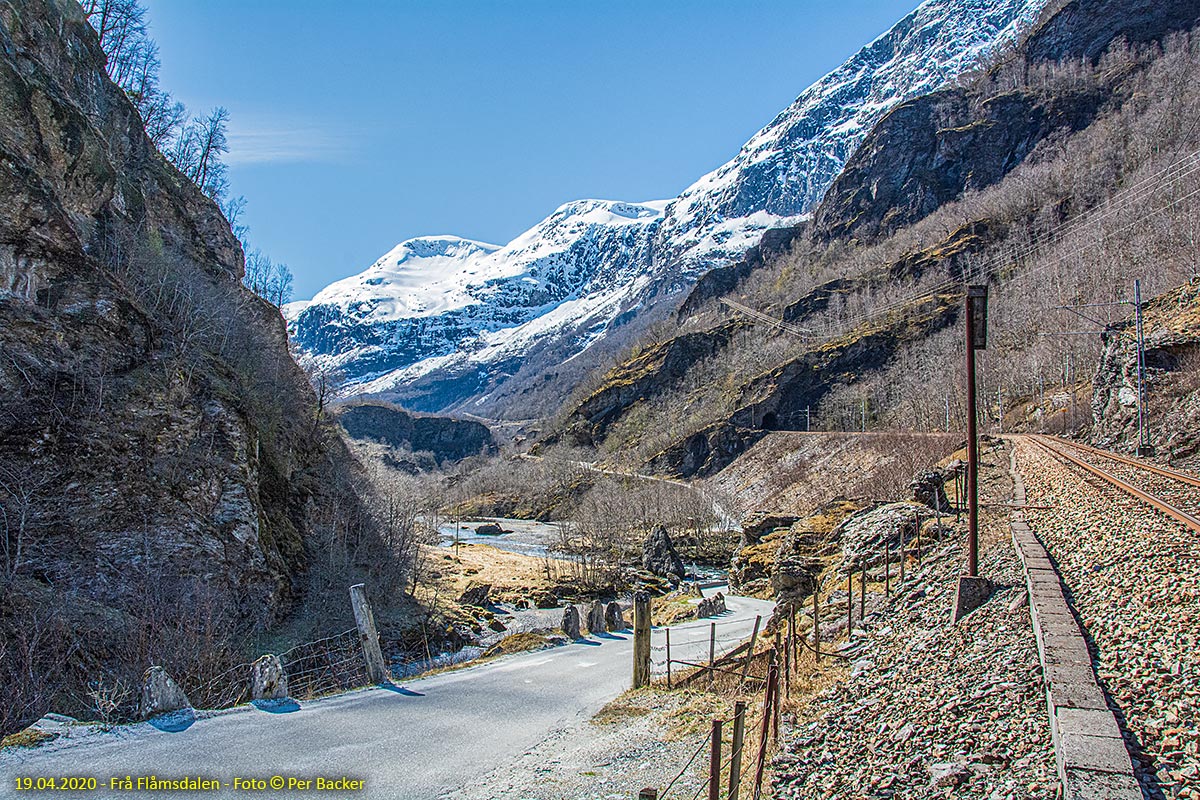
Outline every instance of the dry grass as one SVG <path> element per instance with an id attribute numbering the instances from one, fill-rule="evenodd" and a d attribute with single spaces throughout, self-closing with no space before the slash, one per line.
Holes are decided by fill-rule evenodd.
<path id="1" fill-rule="evenodd" d="M 554 645 L 547 635 L 534 632 L 524 632 L 508 636 L 488 648 L 480 658 L 491 658 L 505 655 L 542 650 Z"/>
<path id="2" fill-rule="evenodd" d="M 35 748 L 58 738 L 59 734 L 43 731 L 36 728 L 27 728 L 21 731 L 5 736 L 0 742 L 0 749 L 13 747 L 28 748 Z"/>
<path id="3" fill-rule="evenodd" d="M 425 565 L 425 574 L 417 598 L 423 601 L 455 601 L 472 582 L 489 584 L 492 588 L 491 598 L 510 603 L 527 597 L 533 592 L 548 590 L 558 582 L 548 577 L 545 559 L 504 551 L 485 544 L 463 543 L 456 549 L 421 545 L 421 557 Z M 554 575 L 568 574 L 569 566 L 566 562 L 551 559 L 551 570 Z"/>

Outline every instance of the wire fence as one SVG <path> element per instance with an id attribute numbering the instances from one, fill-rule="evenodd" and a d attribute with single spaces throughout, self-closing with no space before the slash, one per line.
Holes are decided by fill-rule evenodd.
<path id="1" fill-rule="evenodd" d="M 295 700 L 306 700 L 369 684 L 364 657 L 357 629 L 350 629 L 341 633 L 322 639 L 298 645 L 279 655 L 287 679 L 289 694 Z"/>

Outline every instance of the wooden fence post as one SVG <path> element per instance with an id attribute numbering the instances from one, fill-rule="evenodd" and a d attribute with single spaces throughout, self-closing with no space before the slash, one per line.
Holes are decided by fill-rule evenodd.
<path id="1" fill-rule="evenodd" d="M 820 643 L 821 639 L 820 628 L 820 623 L 819 594 L 820 590 L 819 584 L 814 588 L 813 599 L 813 634 L 814 642 L 813 646 L 814 652 L 814 663 L 819 664 L 821 655 L 820 650 Z"/>
<path id="2" fill-rule="evenodd" d="M 709 659 L 709 683 L 710 689 L 714 686 L 715 680 L 715 642 L 716 622 L 710 623 L 710 636 Z"/>
<path id="3" fill-rule="evenodd" d="M 720 800 L 721 753 L 722 747 L 722 722 L 719 718 L 712 721 L 708 791 L 708 800 Z"/>
<path id="4" fill-rule="evenodd" d="M 741 777 L 742 751 L 744 743 L 746 702 L 738 700 L 735 704 L 731 750 L 730 771 L 728 800 L 738 800 Z"/>
<path id="5" fill-rule="evenodd" d="M 650 655 L 651 651 L 650 632 L 650 598 L 646 592 L 636 592 L 634 596 L 633 614 L 634 618 L 634 645 L 633 688 L 638 689 L 647 686 L 650 682 Z"/>
<path id="6" fill-rule="evenodd" d="M 364 584 L 357 584 L 350 587 L 350 594 L 353 611 L 365 660 L 367 676 L 370 682 L 376 684 L 384 683 L 387 679 L 387 671 L 380 647 L 378 634 Z"/>

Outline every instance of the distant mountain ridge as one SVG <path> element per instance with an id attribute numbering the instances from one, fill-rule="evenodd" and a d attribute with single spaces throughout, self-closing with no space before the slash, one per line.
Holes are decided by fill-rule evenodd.
<path id="1" fill-rule="evenodd" d="M 623 328 L 625 335 L 659 317 L 649 310 L 672 299 L 704 273 L 740 258 L 766 230 L 795 224 L 815 206 L 873 125 L 898 103 L 941 87 L 1019 35 L 1035 21 L 1046 0 L 929 0 L 806 91 L 747 143 L 733 159 L 700 179 L 674 200 L 640 203 L 586 199 L 569 203 L 507 245 L 491 245 L 450 237 L 423 237 L 404 242 L 359 275 L 334 283 L 308 302 L 286 308 L 294 342 L 318 363 L 343 372 L 351 392 L 387 396 L 417 410 L 440 411 L 467 405 L 480 412 L 528 416 L 527 409 L 513 409 L 528 387 L 504 385 L 516 374 L 528 382 L 540 364 L 557 367 L 589 351 L 596 357 L 616 341 L 613 332 Z M 556 371 L 564 384 L 579 372 Z"/>

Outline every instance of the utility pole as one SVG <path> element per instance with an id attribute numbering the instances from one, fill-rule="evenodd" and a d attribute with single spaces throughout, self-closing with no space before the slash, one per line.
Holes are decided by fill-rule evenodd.
<path id="1" fill-rule="evenodd" d="M 811 428 L 811 406 L 806 406 L 805 412 L 806 414 L 806 423 L 805 432 L 810 432 Z"/>
<path id="2" fill-rule="evenodd" d="M 960 577 L 952 611 L 952 620 L 956 622 L 983 604 L 991 594 L 991 583 L 978 575 L 978 461 L 975 350 L 987 348 L 987 307 L 988 287 L 984 285 L 972 285 L 967 288 L 965 321 L 967 420 L 967 443 L 968 557 L 967 574 Z"/>
<path id="3" fill-rule="evenodd" d="M 1154 449 L 1149 440 L 1146 417 L 1145 364 L 1145 352 L 1142 307 L 1140 287 L 1140 280 L 1134 280 L 1134 289 L 1135 319 L 1137 347 L 1138 435 L 1137 456 L 1154 456 Z"/>
<path id="4" fill-rule="evenodd" d="M 966 356 L 967 432 L 968 462 L 967 469 L 968 531 L 968 576 L 978 577 L 978 458 L 976 391 L 976 367 L 975 350 L 986 349 L 987 285 L 974 285 L 968 287 L 966 302 L 966 329 L 965 334 Z"/>

